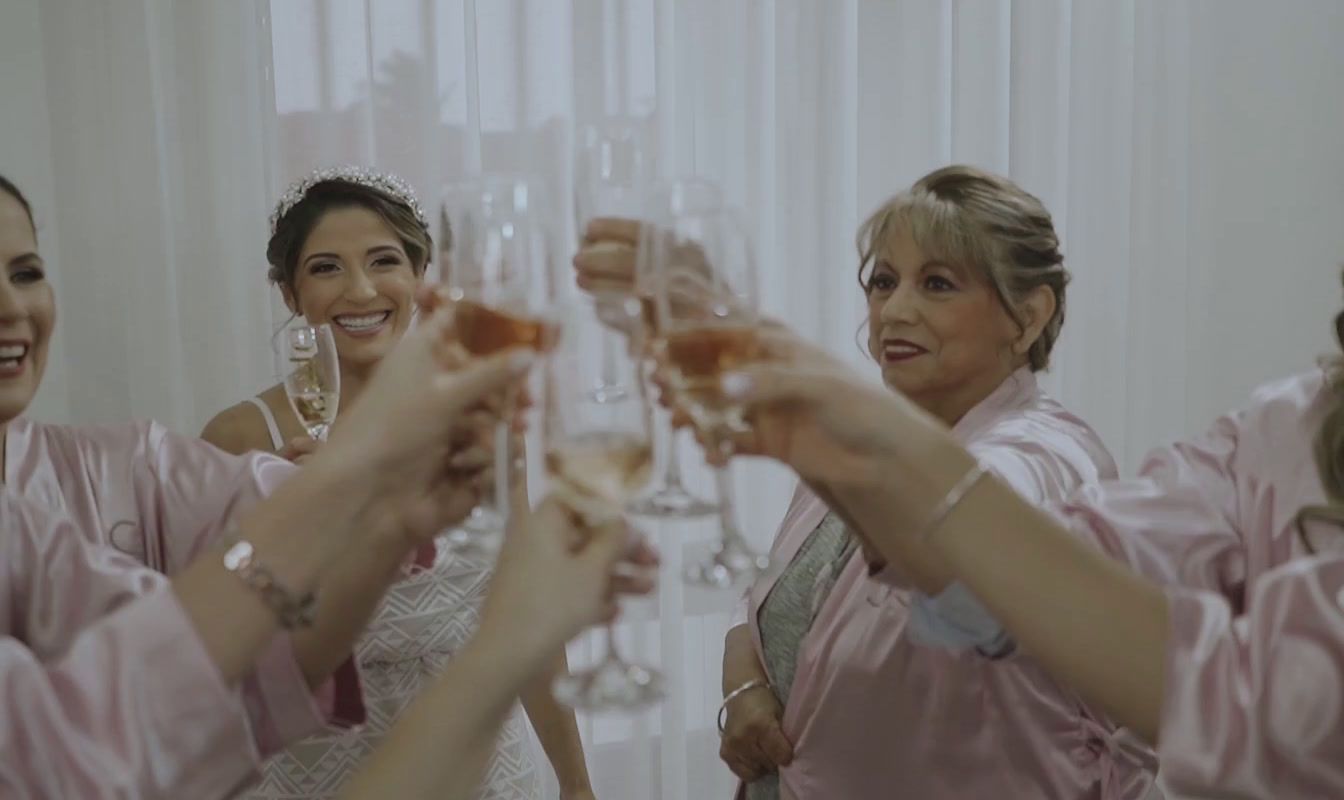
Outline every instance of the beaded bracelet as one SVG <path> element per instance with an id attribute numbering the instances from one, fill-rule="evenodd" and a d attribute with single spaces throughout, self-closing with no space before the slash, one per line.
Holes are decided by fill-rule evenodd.
<path id="1" fill-rule="evenodd" d="M 258 593 L 263 601 L 276 615 L 282 627 L 290 629 L 301 627 L 310 627 L 313 623 L 316 600 L 313 592 L 297 595 L 282 584 L 270 570 L 256 559 L 254 546 L 246 540 L 238 540 L 229 546 L 223 556 L 223 565 L 230 572 L 236 575 L 247 585 Z"/>

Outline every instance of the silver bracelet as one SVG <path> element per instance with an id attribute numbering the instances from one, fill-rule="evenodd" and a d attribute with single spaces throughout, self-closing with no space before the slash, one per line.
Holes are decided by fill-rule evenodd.
<path id="1" fill-rule="evenodd" d="M 247 585 L 258 593 L 263 601 L 275 614 L 281 626 L 286 629 L 310 627 L 313 623 L 316 600 L 313 592 L 297 595 L 282 584 L 270 570 L 255 558 L 255 549 L 250 542 L 240 539 L 229 546 L 224 553 L 222 560 L 225 569 L 236 575 Z"/>
<path id="2" fill-rule="evenodd" d="M 977 462 L 948 492 L 931 514 L 919 537 L 921 543 L 926 542 L 938 530 L 949 515 L 956 508 L 966 495 L 988 472 L 988 468 Z"/>
<path id="3" fill-rule="evenodd" d="M 729 703 L 742 694 L 748 691 L 759 688 L 774 689 L 767 681 L 759 679 L 752 679 L 733 690 L 725 697 L 720 706 L 717 719 L 718 732 L 721 736 L 725 733 L 726 710 Z"/>

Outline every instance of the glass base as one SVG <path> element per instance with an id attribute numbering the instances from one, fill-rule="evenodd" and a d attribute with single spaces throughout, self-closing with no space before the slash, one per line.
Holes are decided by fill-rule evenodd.
<path id="1" fill-rule="evenodd" d="M 667 518 L 696 518 L 712 515 L 718 512 L 719 508 L 717 504 L 693 495 L 679 485 L 661 488 L 632 502 L 627 509 L 630 513 L 643 516 Z"/>
<path id="2" fill-rule="evenodd" d="M 655 670 L 609 658 L 591 669 L 558 678 L 553 685 L 553 693 L 558 702 L 576 710 L 589 712 L 606 711 L 636 711 L 658 703 L 665 697 L 662 675 Z"/>
<path id="3" fill-rule="evenodd" d="M 743 589 L 755 582 L 757 578 L 769 569 L 771 561 L 768 555 L 758 554 L 736 545 L 725 546 L 722 542 L 715 542 L 710 552 L 702 557 L 692 560 L 683 571 L 684 581 L 689 584 L 715 589 Z"/>
<path id="4" fill-rule="evenodd" d="M 590 400 L 598 404 L 614 403 L 623 401 L 629 397 L 629 390 L 621 384 L 604 384 L 592 388 L 587 395 Z"/>

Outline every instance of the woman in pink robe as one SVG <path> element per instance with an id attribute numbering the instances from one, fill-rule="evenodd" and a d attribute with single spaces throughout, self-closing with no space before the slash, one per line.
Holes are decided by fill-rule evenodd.
<path id="1" fill-rule="evenodd" d="M 774 760 L 780 798 L 879 797 L 895 792 L 917 798 L 1143 798 L 1152 790 L 1155 760 L 1148 749 L 1092 711 L 1029 658 L 1013 654 L 1006 641 L 962 646 L 942 635 L 966 594 L 930 558 L 909 552 L 889 564 L 872 550 L 841 556 L 817 569 L 806 563 L 817 539 L 826 536 L 828 510 L 854 530 L 918 527 L 920 519 L 820 480 L 798 491 L 770 553 L 778 569 L 751 587 L 745 628 L 730 629 L 725 646 L 724 692 L 762 680 L 773 690 L 750 689 L 726 702 L 724 755 L 741 777 L 753 778 L 746 743 L 762 724 L 758 707 L 777 698 L 783 709 L 778 725 L 792 757 Z M 868 300 L 869 349 L 889 387 L 904 393 L 952 428 L 952 435 L 1032 504 L 1062 499 L 1079 486 L 1116 476 L 1114 462 L 1095 432 L 1039 389 L 1034 372 L 1044 368 L 1062 322 L 1066 277 L 1049 214 L 1035 198 L 1003 179 L 962 166 L 932 172 L 878 210 L 860 231 L 861 281 Z M 765 773 L 745 787 L 748 800 L 775 797 Z M 797 618 L 799 587 L 810 603 Z M 743 631 L 748 631 L 751 654 L 743 654 Z M 860 716 L 863 735 L 851 735 Z"/>
<path id="2" fill-rule="evenodd" d="M 255 773 L 258 757 L 248 723 L 247 702 L 239 691 L 228 689 L 165 578 L 108 549 L 89 545 L 68 517 L 48 511 L 7 491 L 0 492 L 0 701 L 5 719 L 0 728 L 0 793 L 9 788 L 24 797 L 217 798 L 227 796 Z"/>
<path id="3" fill-rule="evenodd" d="M 754 584 L 725 640 L 721 757 L 743 781 L 746 800 L 882 797 L 898 792 L 920 798 L 1143 798 L 1151 789 L 1155 762 L 1152 753 L 1086 707 L 1031 660 L 1012 654 L 1006 643 L 978 642 L 966 592 L 936 559 L 914 547 L 887 566 L 881 553 L 856 547 L 847 530 L 918 527 L 921 518 L 885 505 L 877 495 L 850 492 L 844 481 L 810 481 L 799 487 L 771 550 L 776 570 Z M 1036 198 L 1004 179 L 967 167 L 949 167 L 930 174 L 880 208 L 860 230 L 860 282 L 868 301 L 868 348 L 889 387 L 914 398 L 1033 504 L 1061 498 L 1081 485 L 1115 475 L 1114 462 L 1093 430 L 1039 390 L 1034 373 L 1044 368 L 1062 324 L 1067 279 L 1050 215 Z M 639 225 L 623 220 L 599 220 L 590 225 L 575 263 L 581 287 L 606 293 L 629 291 Z"/>
<path id="4" fill-rule="evenodd" d="M 232 456 L 198 440 L 173 434 L 154 423 L 99 427 L 48 425 L 20 419 L 40 385 L 55 317 L 55 302 L 38 249 L 30 210 L 16 187 L 6 181 L 0 183 L 0 264 L 7 271 L 0 285 L 0 435 L 3 446 L 0 477 L 9 489 L 72 517 L 75 528 L 93 543 L 111 546 L 170 576 L 206 549 L 218 543 L 241 514 L 293 474 L 294 468 L 279 458 L 258 454 Z M 353 553 L 321 599 L 320 624 L 292 636 L 278 636 L 246 688 L 258 751 L 265 756 L 325 723 L 350 724 L 364 721 L 358 674 L 349 658 L 350 648 L 410 553 L 402 540 L 374 552 Z M 475 493 L 473 475 L 462 474 L 463 501 Z"/>
<path id="5" fill-rule="evenodd" d="M 232 793 L 256 768 L 253 700 L 233 687 L 258 669 L 255 661 L 286 617 L 268 592 L 261 592 L 217 551 L 195 559 L 171 582 L 106 546 L 89 544 L 64 514 L 49 512 L 4 490 L 0 502 L 0 794 L 27 797 L 219 798 Z M 234 532 L 285 597 L 297 598 L 333 590 L 350 552 L 372 554 L 398 543 L 405 554 L 477 500 L 458 491 L 459 476 L 443 467 L 442 442 L 451 438 L 466 409 L 517 380 L 533 359 L 506 354 L 464 366 L 440 354 L 451 316 L 434 313 L 383 367 L 377 387 L 311 464 L 238 518 Z M 616 593 L 649 591 L 649 577 L 628 570 L 657 564 L 621 530 L 579 532 L 554 502 L 547 512 L 519 515 L 512 538 L 528 545 L 508 547 L 497 586 L 492 588 L 490 643 L 474 648 L 473 667 L 454 674 L 424 699 L 435 746 L 426 751 L 423 732 L 380 758 L 362 782 L 360 797 L 428 794 L 432 785 L 458 794 L 471 784 L 482 759 L 472 739 L 489 738 L 521 682 L 529 681 L 577 628 L 612 613 Z M 627 570 L 616 578 L 612 566 L 624 554 Z M 13 309 L 2 291 L 0 313 Z M 497 668 L 505 652 L 511 669 Z M 445 722 L 443 705 L 457 716 Z"/>
<path id="6" fill-rule="evenodd" d="M 1047 514 L 1035 510 L 1001 481 L 978 477 L 984 460 L 903 398 L 873 390 L 823 354 L 781 334 L 769 347 L 778 362 L 724 377 L 725 391 L 754 410 L 755 432 L 737 442 L 739 452 L 773 455 L 794 467 L 807 480 L 845 481 L 856 490 L 880 493 L 929 520 L 918 533 L 1026 652 L 1118 720 L 1157 745 L 1167 784 L 1180 793 L 1261 798 L 1344 796 L 1344 519 L 1340 423 L 1344 418 L 1344 386 L 1338 363 L 1265 386 L 1241 409 L 1218 419 L 1206 434 L 1154 451 L 1136 479 L 1087 486 Z M 871 547 L 896 556 L 911 531 L 865 529 Z M 846 739 L 859 742 L 872 733 L 868 724 L 851 728 Z"/>
<path id="7" fill-rule="evenodd" d="M 897 790 L 921 798 L 1020 797 L 1145 797 L 1151 789 L 1157 762 L 1147 747 L 1091 710 L 1033 660 L 990 638 L 956 649 L 941 646 L 941 610 L 956 605 L 960 588 L 955 586 L 930 599 L 894 580 L 892 565 L 874 581 L 863 558 L 857 553 L 837 575 L 798 651 L 797 667 L 780 726 L 792 744 L 793 760 L 779 768 L 780 795 L 787 798 L 880 797 Z M 953 427 L 951 434 L 1031 503 L 1060 500 L 1081 483 L 1116 477 L 1113 462 L 1095 434 L 1040 390 L 1033 375 L 1026 369 L 1014 375 Z M 770 553 L 776 564 L 788 563 L 828 513 L 827 504 L 800 486 Z M 761 610 L 775 582 L 765 578 L 750 589 L 746 620 L 757 657 L 762 659 Z"/>

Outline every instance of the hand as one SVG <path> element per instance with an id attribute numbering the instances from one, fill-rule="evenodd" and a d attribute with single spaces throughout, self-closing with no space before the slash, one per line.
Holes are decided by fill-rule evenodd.
<path id="1" fill-rule="evenodd" d="M 783 710 L 772 690 L 764 686 L 746 691 L 733 699 L 726 708 L 725 729 L 721 740 L 720 757 L 740 780 L 751 782 L 767 774 L 776 772 L 780 766 L 786 766 L 792 761 L 793 749 L 782 729 L 781 723 Z"/>
<path id="2" fill-rule="evenodd" d="M 638 220 L 621 218 L 595 218 L 587 224 L 579 250 L 572 259 L 579 288 L 594 294 L 615 294 L 634 295 L 636 290 L 636 258 L 643 226 Z"/>
<path id="3" fill-rule="evenodd" d="M 796 470 L 803 479 L 840 486 L 863 486 L 879 484 L 890 474 L 889 456 L 927 432 L 942 432 L 942 425 L 897 393 L 864 378 L 833 357 L 776 325 L 761 326 L 757 334 L 766 360 L 721 376 L 721 388 L 728 401 L 742 404 L 751 430 L 720 442 L 710 442 L 705 451 L 710 461 L 721 462 L 734 454 L 759 455 L 777 459 Z M 695 433 L 705 445 L 703 432 Z"/>
<path id="4" fill-rule="evenodd" d="M 622 519 L 592 529 L 579 526 L 577 514 L 551 496 L 530 512 L 516 494 L 509 526 L 482 613 L 481 628 L 507 632 L 519 646 L 536 648 L 531 654 L 541 662 L 555 655 L 556 650 L 587 626 L 614 619 L 618 612 L 617 597 L 624 594 L 646 594 L 653 589 L 657 555 Z"/>
<path id="5" fill-rule="evenodd" d="M 650 321 L 643 306 L 629 307 L 628 302 L 636 296 L 636 266 L 640 225 L 636 220 L 614 219 L 595 219 L 589 224 L 579 250 L 572 259 L 578 287 L 592 295 L 597 317 L 601 323 L 634 340 L 643 341 Z"/>
<path id="6" fill-rule="evenodd" d="M 596 218 L 588 224 L 579 250 L 573 258 L 577 285 L 597 299 L 597 314 L 604 323 L 629 335 L 639 330 L 638 323 L 648 326 L 653 322 L 643 308 L 637 314 L 624 306 L 625 300 L 633 296 L 648 296 L 653 288 L 638 286 L 637 261 L 641 240 L 655 231 L 652 227 L 637 220 L 620 218 Z M 689 319 L 700 309 L 708 317 L 716 299 L 722 301 L 724 292 L 713 284 L 712 271 L 701 246 L 696 242 L 672 240 L 669 233 L 657 232 L 665 238 L 666 272 L 669 297 L 679 319 Z"/>
<path id="7" fill-rule="evenodd" d="M 321 443 L 307 435 L 293 438 L 286 442 L 276 455 L 297 465 L 303 465 L 318 448 Z"/>
<path id="8" fill-rule="evenodd" d="M 511 351 L 473 360 L 451 339 L 451 308 L 423 314 L 420 322 L 383 361 L 358 401 L 343 415 L 342 424 L 333 427 L 329 441 L 310 458 L 332 465 L 354 464 L 369 477 L 369 494 L 377 499 L 375 510 L 390 516 L 394 524 L 418 539 L 432 535 L 453 519 L 458 519 L 474 505 L 480 493 L 464 479 L 460 466 L 454 468 L 454 438 L 472 425 L 468 416 L 493 396 L 520 382 L 535 358 L 530 352 Z M 378 525 L 388 520 L 376 519 L 369 522 Z"/>

